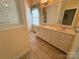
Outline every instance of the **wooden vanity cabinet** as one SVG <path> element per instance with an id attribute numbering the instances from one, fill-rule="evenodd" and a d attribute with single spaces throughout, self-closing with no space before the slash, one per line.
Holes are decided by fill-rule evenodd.
<path id="1" fill-rule="evenodd" d="M 39 28 L 37 34 L 37 36 L 41 38 L 45 41 L 51 44 L 57 48 L 65 52 L 66 53 L 68 53 L 72 44 L 72 43 L 74 36 L 74 35 L 67 34 L 62 32 L 54 31 L 56 30 L 51 30 L 43 28 L 37 27 Z"/>

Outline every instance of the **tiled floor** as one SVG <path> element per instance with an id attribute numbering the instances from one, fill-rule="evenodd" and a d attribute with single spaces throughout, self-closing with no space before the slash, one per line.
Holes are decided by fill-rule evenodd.
<path id="1" fill-rule="evenodd" d="M 29 39 L 30 43 L 31 50 L 29 54 L 28 53 L 28 58 L 23 58 L 26 59 L 66 59 L 66 55 L 65 54 L 54 47 L 50 45 L 42 40 L 38 38 L 37 39 L 34 33 L 30 33 L 29 37 L 30 35 L 30 41 Z"/>

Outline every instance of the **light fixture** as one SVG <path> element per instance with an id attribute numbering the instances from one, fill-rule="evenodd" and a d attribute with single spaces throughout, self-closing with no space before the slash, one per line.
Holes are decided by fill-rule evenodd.
<path id="1" fill-rule="evenodd" d="M 41 0 L 41 2 L 40 2 L 43 8 L 44 7 L 45 7 L 53 1 L 51 0 Z"/>
<path id="2" fill-rule="evenodd" d="M 41 4 L 43 7 L 47 5 L 48 4 L 48 0 L 41 0 Z"/>

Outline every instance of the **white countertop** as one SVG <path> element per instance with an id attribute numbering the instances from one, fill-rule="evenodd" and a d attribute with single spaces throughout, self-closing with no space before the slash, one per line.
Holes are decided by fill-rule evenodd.
<path id="1" fill-rule="evenodd" d="M 42 25 L 39 27 L 45 28 L 50 30 L 54 30 L 60 32 L 72 35 L 75 35 L 75 30 L 71 29 L 72 28 L 67 28 L 60 26 L 55 25 L 51 26 L 46 25 Z"/>

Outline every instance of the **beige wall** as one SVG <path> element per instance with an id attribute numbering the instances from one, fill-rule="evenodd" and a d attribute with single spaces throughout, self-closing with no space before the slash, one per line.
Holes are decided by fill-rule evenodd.
<path id="1" fill-rule="evenodd" d="M 58 20 L 59 12 L 59 3 L 55 3 L 57 4 L 53 4 L 45 8 L 48 8 L 46 9 L 47 15 L 47 24 L 57 24 Z"/>
<path id="2" fill-rule="evenodd" d="M 73 7 L 77 7 L 79 3 L 79 0 L 68 0 L 64 2 L 64 9 L 73 8 Z"/>
<path id="3" fill-rule="evenodd" d="M 28 52 L 28 41 L 27 32 L 27 28 L 23 27 L 22 28 L 12 29 L 13 30 L 0 31 L 0 59 L 16 59 L 16 57 L 20 57 L 21 54 Z"/>
<path id="4" fill-rule="evenodd" d="M 40 2 L 40 0 L 27 0 L 28 3 L 30 7 Z"/>
<path id="5" fill-rule="evenodd" d="M 27 0 L 28 3 L 31 8 L 32 5 L 32 0 Z"/>
<path id="6" fill-rule="evenodd" d="M 40 2 L 40 0 L 32 0 L 32 6 Z"/>
<path id="7" fill-rule="evenodd" d="M 62 10 L 63 7 L 61 6 L 63 5 L 62 2 L 57 2 L 55 3 L 50 5 L 46 7 L 47 9 L 46 8 L 47 12 L 47 23 L 50 24 L 57 24 L 61 21 L 58 20 L 60 20 L 62 15 L 61 16 Z"/>
<path id="8" fill-rule="evenodd" d="M 67 9 L 78 8 L 78 10 L 75 17 L 72 25 L 75 26 L 77 25 L 79 16 L 79 0 L 66 0 L 64 3 L 64 9 Z"/>

